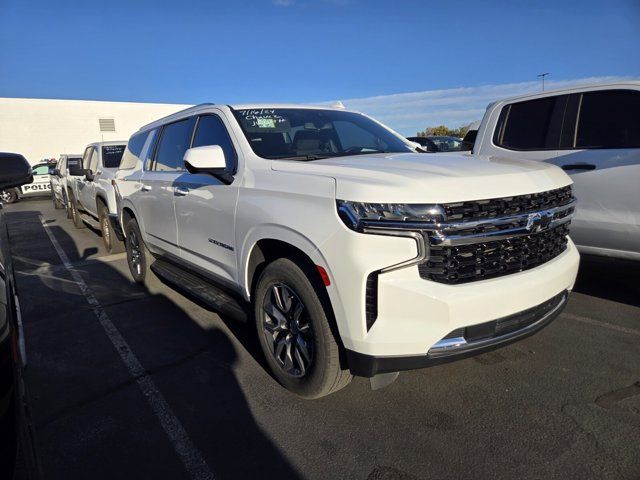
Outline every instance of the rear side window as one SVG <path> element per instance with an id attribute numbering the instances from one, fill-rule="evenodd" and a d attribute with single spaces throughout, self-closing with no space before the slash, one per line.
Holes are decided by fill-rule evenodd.
<path id="1" fill-rule="evenodd" d="M 225 126 L 221 119 L 216 115 L 204 115 L 199 118 L 193 140 L 192 147 L 196 147 L 212 145 L 219 145 L 223 150 L 227 164 L 227 170 L 235 172 L 236 168 L 237 158 L 231 139 Z"/>
<path id="2" fill-rule="evenodd" d="M 128 142 L 119 167 L 121 169 L 131 169 L 135 168 L 143 147 L 150 132 L 148 132 L 139 133 L 131 137 Z"/>
<path id="3" fill-rule="evenodd" d="M 118 168 L 120 164 L 126 145 L 103 145 L 102 148 L 102 160 L 104 168 Z"/>
<path id="4" fill-rule="evenodd" d="M 580 104 L 576 137 L 575 148 L 623 148 L 640 147 L 640 92 L 628 90 L 619 90 L 615 91 L 601 91 L 584 93 Z"/>
<path id="5" fill-rule="evenodd" d="M 191 119 L 186 119 L 171 124 L 165 125 L 162 131 L 154 160 L 153 170 L 158 171 L 171 171 L 184 170 L 184 164 L 183 160 L 184 154 L 189 147 L 191 128 Z"/>
<path id="6" fill-rule="evenodd" d="M 519 150 L 542 150 L 558 148 L 562 118 L 566 95 L 514 103 L 506 106 L 502 109 L 494 136 L 494 143 L 499 146 L 510 149 Z"/>

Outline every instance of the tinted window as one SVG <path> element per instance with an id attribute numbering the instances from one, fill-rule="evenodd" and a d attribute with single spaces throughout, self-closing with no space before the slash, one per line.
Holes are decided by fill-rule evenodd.
<path id="1" fill-rule="evenodd" d="M 48 175 L 48 172 L 49 168 L 47 164 L 42 164 L 44 165 L 38 165 L 33 167 L 32 169 L 33 175 Z"/>
<path id="2" fill-rule="evenodd" d="M 70 175 L 78 175 L 80 174 L 80 170 L 82 167 L 82 158 L 78 157 L 71 157 L 67 159 L 67 163 L 66 167 L 67 167 Z"/>
<path id="3" fill-rule="evenodd" d="M 183 157 L 188 147 L 190 139 L 189 136 L 191 129 L 191 123 L 189 118 L 181 121 L 164 126 L 154 161 L 154 170 L 159 171 L 172 171 L 184 169 Z"/>
<path id="4" fill-rule="evenodd" d="M 224 152 L 228 170 L 235 170 L 236 160 L 236 154 L 230 137 L 227 130 L 219 116 L 213 115 L 200 116 L 194 137 L 192 147 L 212 145 L 219 145 Z"/>
<path id="5" fill-rule="evenodd" d="M 118 168 L 120 164 L 125 148 L 125 145 L 106 145 L 102 147 L 102 160 L 104 168 Z"/>
<path id="6" fill-rule="evenodd" d="M 149 169 L 154 152 L 154 148 L 156 144 L 156 138 L 160 130 L 158 129 L 153 129 L 150 133 L 146 141 L 141 153 L 144 157 L 143 162 L 145 169 Z"/>
<path id="7" fill-rule="evenodd" d="M 525 102 L 514 103 L 503 108 L 498 123 L 494 137 L 494 143 L 503 147 L 520 150 L 540 150 L 557 148 L 561 123 L 561 115 L 559 115 L 558 121 L 554 121 L 554 108 L 558 97 L 549 97 Z M 553 122 L 555 128 L 550 128 Z"/>
<path id="8" fill-rule="evenodd" d="M 608 91 L 592 92 L 583 94 L 579 113 L 575 148 L 619 148 L 640 147 L 640 92 L 620 90 L 618 91 Z"/>

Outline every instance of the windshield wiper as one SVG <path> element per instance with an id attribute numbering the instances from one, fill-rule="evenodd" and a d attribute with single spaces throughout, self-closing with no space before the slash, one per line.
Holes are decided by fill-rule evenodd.
<path id="1" fill-rule="evenodd" d="M 290 156 L 277 157 L 273 157 L 270 159 L 283 160 L 306 161 L 308 161 L 319 160 L 328 158 L 328 156 L 324 156 L 311 154 L 306 154 L 308 155 Z"/>

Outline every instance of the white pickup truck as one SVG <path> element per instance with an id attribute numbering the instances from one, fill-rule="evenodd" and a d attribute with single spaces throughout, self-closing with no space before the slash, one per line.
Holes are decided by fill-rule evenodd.
<path id="1" fill-rule="evenodd" d="M 88 145 L 85 150 L 82 161 L 82 174 L 78 176 L 68 176 L 67 184 L 70 212 L 70 217 L 77 228 L 84 228 L 85 222 L 93 226 L 101 231 L 104 244 L 109 253 L 115 253 L 123 251 L 122 235 L 117 220 L 115 195 L 112 181 L 119 166 L 126 145 L 125 141 L 113 141 L 109 142 L 98 142 Z"/>
<path id="2" fill-rule="evenodd" d="M 467 155 L 418 153 L 407 140 L 366 115 L 337 108 L 266 104 L 228 106 L 205 104 L 174 114 L 143 127 L 131 137 L 115 180 L 119 219 L 124 230 L 129 270 L 136 281 L 147 283 L 157 275 L 231 316 L 248 306 L 266 359 L 277 381 L 304 398 L 316 398 L 343 388 L 354 375 L 370 377 L 374 389 L 391 382 L 399 371 L 446 362 L 498 347 L 542 329 L 563 309 L 576 277 L 580 255 L 567 235 L 575 204 L 570 179 L 560 168 L 544 163 L 483 158 Z"/>

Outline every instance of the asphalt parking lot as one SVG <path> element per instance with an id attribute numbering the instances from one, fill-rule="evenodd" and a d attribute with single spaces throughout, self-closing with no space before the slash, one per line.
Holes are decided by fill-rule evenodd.
<path id="1" fill-rule="evenodd" d="M 268 478 L 441 479 L 488 478 L 639 479 L 640 471 L 640 268 L 629 262 L 583 258 L 579 279 L 566 311 L 541 333 L 505 348 L 459 362 L 401 374 L 392 386 L 372 392 L 366 379 L 356 378 L 349 387 L 321 400 L 303 401 L 284 390 L 266 373 L 252 326 L 223 318 L 163 284 L 153 292 L 131 283 L 124 254 L 106 255 L 99 233 L 89 228 L 78 230 L 48 199 L 24 201 L 5 207 L 25 332 L 28 363 L 27 378 L 39 455 L 46 479 L 101 478 Z"/>

